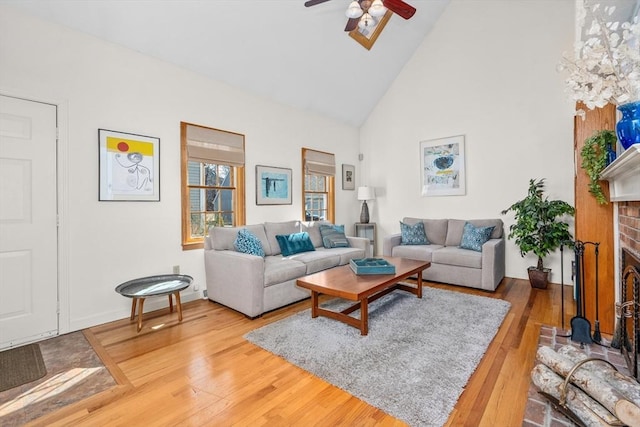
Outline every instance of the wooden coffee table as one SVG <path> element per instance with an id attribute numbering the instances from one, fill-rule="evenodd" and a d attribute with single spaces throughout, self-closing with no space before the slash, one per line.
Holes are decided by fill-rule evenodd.
<path id="1" fill-rule="evenodd" d="M 302 277 L 297 280 L 297 285 L 310 290 L 312 299 L 312 319 L 320 315 L 338 320 L 360 329 L 362 335 L 368 335 L 368 304 L 396 289 L 400 289 L 415 294 L 418 298 L 422 298 L 422 271 L 431 266 L 430 262 L 393 257 L 380 257 L 395 265 L 395 274 L 365 275 L 356 275 L 349 265 L 337 267 Z M 357 303 L 339 312 L 329 310 L 319 307 L 319 294 L 328 295 L 343 298 Z M 417 274 L 417 287 L 408 286 L 399 282 Z M 357 309 L 361 311 L 360 320 L 348 315 Z"/>

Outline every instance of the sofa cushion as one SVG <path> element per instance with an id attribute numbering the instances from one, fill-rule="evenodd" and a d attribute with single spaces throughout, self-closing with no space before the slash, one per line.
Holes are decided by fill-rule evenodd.
<path id="1" fill-rule="evenodd" d="M 401 235 L 401 245 L 429 245 L 430 243 L 425 233 L 424 224 L 423 222 L 417 222 L 414 224 L 407 224 L 400 221 Z"/>
<path id="2" fill-rule="evenodd" d="M 281 253 L 279 244 L 275 235 L 287 235 L 297 233 L 301 231 L 301 221 L 293 220 L 292 221 L 278 222 L 265 222 L 264 225 L 265 234 L 271 248 L 271 254 L 266 251 L 268 255 L 276 255 Z"/>
<path id="3" fill-rule="evenodd" d="M 392 251 L 391 256 L 395 257 L 406 258 L 425 261 L 432 261 L 432 253 L 444 247 L 441 245 L 436 245 L 432 244 L 430 245 L 408 245 L 402 246 L 402 245 L 393 247 Z"/>
<path id="4" fill-rule="evenodd" d="M 305 275 L 307 268 L 305 264 L 297 260 L 288 258 L 284 258 L 280 255 L 270 256 L 265 257 L 264 272 L 264 285 L 265 287 L 296 279 Z"/>
<path id="5" fill-rule="evenodd" d="M 360 248 L 354 247 L 347 247 L 343 248 L 333 248 L 329 250 L 324 248 L 320 248 L 319 251 L 328 251 L 332 254 L 336 254 L 340 257 L 338 265 L 344 265 L 349 264 L 350 260 L 353 259 L 363 258 L 366 256 L 364 250 Z"/>
<path id="6" fill-rule="evenodd" d="M 320 231 L 320 225 L 333 225 L 328 221 L 322 220 L 320 221 L 315 221 L 303 222 L 301 227 L 301 231 L 305 231 L 308 232 L 314 247 L 318 248 L 319 247 L 323 247 L 322 237 Z"/>
<path id="7" fill-rule="evenodd" d="M 338 266 L 340 259 L 340 254 L 335 253 L 334 250 L 327 250 L 323 248 L 319 248 L 319 250 L 311 252 L 306 252 L 293 255 L 287 259 L 293 259 L 301 262 L 306 265 L 306 270 L 305 274 L 310 274 Z"/>
<path id="8" fill-rule="evenodd" d="M 263 249 L 266 255 L 270 255 L 271 250 L 269 242 L 266 236 L 263 224 L 256 224 L 242 227 L 211 227 L 209 231 L 210 241 L 212 245 L 212 249 L 219 250 L 236 250 L 234 244 L 238 234 L 241 229 L 246 229 L 256 236 L 260 241 Z"/>
<path id="9" fill-rule="evenodd" d="M 234 244 L 236 251 L 253 255 L 264 257 L 265 253 L 262 247 L 260 240 L 251 232 L 245 228 L 239 230 Z"/>
<path id="10" fill-rule="evenodd" d="M 445 244 L 447 246 L 459 246 L 461 242 L 464 228 L 464 225 L 468 222 L 477 227 L 495 226 L 490 238 L 501 238 L 503 234 L 503 222 L 499 219 L 480 219 L 468 220 L 448 219 L 448 229 Z"/>
<path id="11" fill-rule="evenodd" d="M 416 218 L 406 217 L 402 220 L 407 224 L 414 224 L 418 222 L 423 222 L 426 235 L 431 244 L 444 245 L 446 240 L 448 223 L 448 219 L 422 219 Z"/>
<path id="12" fill-rule="evenodd" d="M 477 268 L 480 269 L 482 265 L 482 253 L 470 250 L 458 248 L 459 247 L 444 247 L 432 253 L 432 263 L 458 266 L 463 267 Z"/>
<path id="13" fill-rule="evenodd" d="M 303 252 L 314 251 L 315 249 L 307 232 L 301 232 L 285 235 L 276 235 L 277 240 L 282 254 L 285 257 Z"/>
<path id="14" fill-rule="evenodd" d="M 331 248 L 348 247 L 350 246 L 344 232 L 344 225 L 320 225 L 320 232 L 322 237 L 323 245 L 327 249 Z"/>
<path id="15" fill-rule="evenodd" d="M 489 240 L 491 234 L 496 226 L 477 227 L 468 222 L 464 225 L 460 248 L 464 249 L 468 249 L 476 251 L 482 251 L 482 245 Z"/>

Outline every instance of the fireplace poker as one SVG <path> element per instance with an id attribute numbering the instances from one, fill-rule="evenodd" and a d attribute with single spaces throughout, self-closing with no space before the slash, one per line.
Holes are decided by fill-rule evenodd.
<path id="1" fill-rule="evenodd" d="M 593 335 L 592 340 L 600 345 L 602 339 L 601 336 L 599 320 L 599 264 L 599 243 L 593 243 L 595 246 L 595 309 L 596 315 Z"/>
<path id="2" fill-rule="evenodd" d="M 565 321 L 564 292 L 564 270 L 563 249 L 563 245 L 560 246 L 561 260 L 561 323 L 563 332 L 564 334 L 565 328 Z"/>

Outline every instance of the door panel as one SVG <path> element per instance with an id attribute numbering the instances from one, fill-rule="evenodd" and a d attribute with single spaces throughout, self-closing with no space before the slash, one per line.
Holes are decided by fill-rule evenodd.
<path id="1" fill-rule="evenodd" d="M 0 349 L 14 346 L 58 334 L 57 238 L 56 149 L 56 106 L 0 95 L 0 296 Z"/>

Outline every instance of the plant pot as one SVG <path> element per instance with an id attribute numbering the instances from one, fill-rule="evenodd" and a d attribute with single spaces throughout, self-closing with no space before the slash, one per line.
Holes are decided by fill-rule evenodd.
<path id="1" fill-rule="evenodd" d="M 548 285 L 548 279 L 551 269 L 547 268 L 540 270 L 533 266 L 528 268 L 529 281 L 532 287 L 540 289 L 546 289 Z"/>

